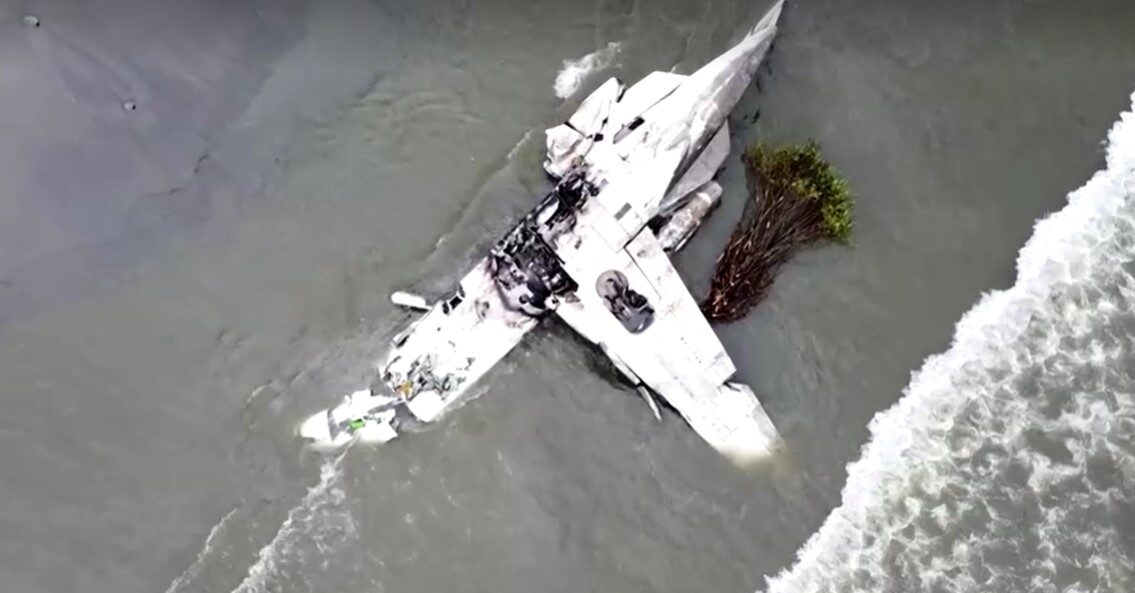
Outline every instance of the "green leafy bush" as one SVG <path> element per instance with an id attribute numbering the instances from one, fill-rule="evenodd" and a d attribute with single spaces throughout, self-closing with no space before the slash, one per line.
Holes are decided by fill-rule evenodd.
<path id="1" fill-rule="evenodd" d="M 818 143 L 810 140 L 802 145 L 774 148 L 762 143 L 750 149 L 743 157 L 751 200 L 747 204 L 743 215 L 717 262 L 709 292 L 702 304 L 702 310 L 710 321 L 731 321 L 741 318 L 765 297 L 779 269 L 801 248 L 825 241 L 848 243 L 853 231 L 853 200 L 846 182 L 831 165 L 822 159 Z"/>

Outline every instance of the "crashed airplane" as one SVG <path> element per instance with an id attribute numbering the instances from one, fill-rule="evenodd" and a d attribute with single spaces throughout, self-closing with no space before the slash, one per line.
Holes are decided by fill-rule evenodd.
<path id="1" fill-rule="evenodd" d="M 395 294 L 395 303 L 426 311 L 393 340 L 391 351 L 378 369 L 387 394 L 360 391 L 345 397 L 339 405 L 311 416 L 300 426 L 300 434 L 318 447 L 338 447 L 354 441 L 383 442 L 395 438 L 402 423 L 434 421 L 547 316 L 556 315 L 600 349 L 659 414 L 652 395 L 662 396 L 709 445 L 742 463 L 771 453 L 779 437 L 750 387 L 730 380 L 737 370 L 667 256 L 682 247 L 721 198 L 722 188 L 713 180 L 730 152 L 727 116 L 749 86 L 774 37 L 783 4 L 780 0 L 739 44 L 689 76 L 656 71 L 629 87 L 613 77 L 594 91 L 565 123 L 547 130 L 546 170 L 557 182 L 554 188 L 469 271 L 450 295 L 431 306 L 414 295 Z"/>

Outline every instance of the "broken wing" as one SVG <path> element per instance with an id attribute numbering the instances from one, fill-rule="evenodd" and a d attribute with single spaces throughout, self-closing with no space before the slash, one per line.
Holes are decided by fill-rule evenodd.
<path id="1" fill-rule="evenodd" d="M 621 249 L 611 250 L 605 241 L 587 240 L 560 246 L 557 252 L 579 287 L 574 299 L 561 303 L 555 313 L 587 339 L 596 344 L 633 383 L 644 385 L 666 399 L 703 438 L 724 454 L 741 462 L 769 455 L 778 440 L 777 432 L 753 393 L 746 385 L 729 382 L 735 367 L 650 229 L 645 227 Z M 602 293 L 602 283 L 616 272 L 624 277 L 630 289 L 644 296 L 654 311 L 652 323 L 634 333 L 611 311 Z M 602 208 L 587 208 L 578 224 L 602 228 L 611 224 Z"/>

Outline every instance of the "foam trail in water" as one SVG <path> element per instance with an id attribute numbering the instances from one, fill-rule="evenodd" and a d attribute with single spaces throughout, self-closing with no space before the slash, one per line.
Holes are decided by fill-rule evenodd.
<path id="1" fill-rule="evenodd" d="M 556 95 L 560 98 L 565 99 L 571 96 L 591 73 L 610 66 L 620 50 L 620 43 L 611 41 L 607 46 L 575 60 L 563 60 L 563 66 L 557 75 L 554 85 Z"/>
<path id="2" fill-rule="evenodd" d="M 346 495 L 339 485 L 341 464 L 349 448 L 336 457 L 324 460 L 319 482 L 309 490 L 299 505 L 292 509 L 272 540 L 260 550 L 256 561 L 233 593 L 265 593 L 271 591 L 287 591 L 296 592 L 309 590 L 310 580 L 306 573 L 310 567 L 319 566 L 324 559 L 330 556 L 346 542 L 358 536 L 356 526 L 345 504 Z"/>
<path id="3" fill-rule="evenodd" d="M 167 589 L 165 593 L 176 593 L 199 576 L 206 561 L 214 551 L 214 546 L 217 539 L 240 508 L 238 505 L 224 515 L 221 519 L 209 532 L 200 551 L 191 566 L 174 580 Z"/>
<path id="4" fill-rule="evenodd" d="M 769 581 L 768 593 L 828 592 L 1009 591 L 1080 593 L 1135 591 L 1135 277 L 1135 114 L 1128 111 L 1110 131 L 1107 167 L 1074 193 L 1064 209 L 1040 221 L 1017 259 L 1018 281 L 1010 289 L 987 295 L 959 321 L 950 350 L 927 360 L 906 389 L 902 400 L 870 422 L 871 437 L 859 460 L 849 465 L 842 501 L 800 551 L 795 565 Z"/>
<path id="5" fill-rule="evenodd" d="M 511 161 L 518 155 L 523 145 L 528 141 L 532 134 L 531 129 L 522 136 L 508 153 L 505 160 Z"/>

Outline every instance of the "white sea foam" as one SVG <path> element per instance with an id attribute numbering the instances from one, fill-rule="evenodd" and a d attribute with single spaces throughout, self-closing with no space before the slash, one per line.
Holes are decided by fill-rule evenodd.
<path id="1" fill-rule="evenodd" d="M 346 496 L 339 484 L 341 465 L 347 450 L 336 457 L 324 460 L 321 470 L 320 481 L 310 489 L 299 504 L 291 510 L 272 540 L 259 551 L 256 561 L 233 593 L 265 593 L 269 591 L 300 591 L 296 582 L 306 582 L 303 573 L 311 566 L 318 566 L 321 558 L 327 558 L 348 541 L 357 537 L 357 529 L 353 519 L 344 504 Z"/>
<path id="2" fill-rule="evenodd" d="M 190 567 L 170 583 L 165 593 L 179 593 L 185 586 L 199 575 L 206 561 L 214 551 L 215 541 L 228 525 L 229 521 L 235 516 L 240 508 L 239 504 L 223 516 L 207 535 L 201 550 Z"/>
<path id="3" fill-rule="evenodd" d="M 618 42 L 611 42 L 605 47 L 575 60 L 563 60 L 563 66 L 557 75 L 554 85 L 556 95 L 563 99 L 570 97 L 591 73 L 609 67 L 620 52 L 621 47 Z"/>
<path id="4" fill-rule="evenodd" d="M 532 130 L 528 130 L 507 154 L 506 160 L 511 161 L 518 155 L 523 145 L 528 141 L 532 134 Z"/>
<path id="5" fill-rule="evenodd" d="M 1106 168 L 1070 196 L 1066 208 L 1040 221 L 1017 259 L 1018 280 L 1010 289 L 988 294 L 958 322 L 951 349 L 928 359 L 912 379 L 900 401 L 870 422 L 871 437 L 858 460 L 850 465 L 841 503 L 799 552 L 795 565 L 768 581 L 768 593 L 918 591 L 1118 592 L 1135 590 L 1135 566 L 1131 551 L 1135 529 L 1129 521 L 1135 504 L 1135 264 L 1135 114 L 1128 111 L 1110 131 Z"/>

